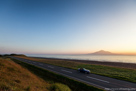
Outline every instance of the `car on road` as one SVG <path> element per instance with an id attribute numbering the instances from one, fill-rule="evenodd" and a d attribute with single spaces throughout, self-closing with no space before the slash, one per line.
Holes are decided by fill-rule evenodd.
<path id="1" fill-rule="evenodd" d="M 90 70 L 83 68 L 78 68 L 79 73 L 80 72 L 89 74 L 90 72 Z"/>

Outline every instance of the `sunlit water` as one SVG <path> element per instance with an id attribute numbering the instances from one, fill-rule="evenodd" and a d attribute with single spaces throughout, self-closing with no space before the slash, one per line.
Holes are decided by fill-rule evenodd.
<path id="1" fill-rule="evenodd" d="M 136 55 L 35 55 L 37 54 L 33 55 L 35 54 L 31 55 L 33 54 L 29 55 L 31 54 L 27 55 L 27 56 L 38 57 L 53 58 L 68 59 L 74 59 L 83 60 L 87 60 L 92 61 L 90 60 L 101 61 L 116 62 L 133 63 L 136 63 Z"/>

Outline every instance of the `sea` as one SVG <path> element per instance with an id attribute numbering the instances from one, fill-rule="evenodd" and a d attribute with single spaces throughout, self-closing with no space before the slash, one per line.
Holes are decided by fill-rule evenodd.
<path id="1" fill-rule="evenodd" d="M 82 60 L 95 61 L 110 62 L 114 62 L 129 63 L 136 63 L 136 55 L 68 55 L 64 54 L 62 55 L 56 54 L 58 55 L 54 54 L 28 54 L 26 55 L 32 57 L 36 57 L 51 58 L 66 59 L 71 59 Z"/>

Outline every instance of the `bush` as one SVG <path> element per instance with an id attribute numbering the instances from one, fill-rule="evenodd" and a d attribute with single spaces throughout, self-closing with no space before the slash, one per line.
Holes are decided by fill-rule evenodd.
<path id="1" fill-rule="evenodd" d="M 56 83 L 54 84 L 50 87 L 50 91 L 71 91 L 71 89 L 66 85 L 60 83 Z"/>

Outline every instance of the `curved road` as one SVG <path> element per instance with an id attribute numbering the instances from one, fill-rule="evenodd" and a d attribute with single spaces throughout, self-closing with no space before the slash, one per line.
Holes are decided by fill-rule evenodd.
<path id="1" fill-rule="evenodd" d="M 29 60 L 21 58 L 13 57 L 11 58 L 13 58 L 26 63 L 37 66 L 38 67 L 40 67 L 47 70 L 57 73 L 70 78 L 80 81 L 87 84 L 92 85 L 96 87 L 101 88 L 108 91 L 136 91 L 136 84 L 134 83 L 129 82 L 125 81 L 119 80 L 112 78 L 107 77 L 93 74 L 87 74 L 81 73 L 75 70 L 62 67 L 52 65 L 39 62 Z"/>

